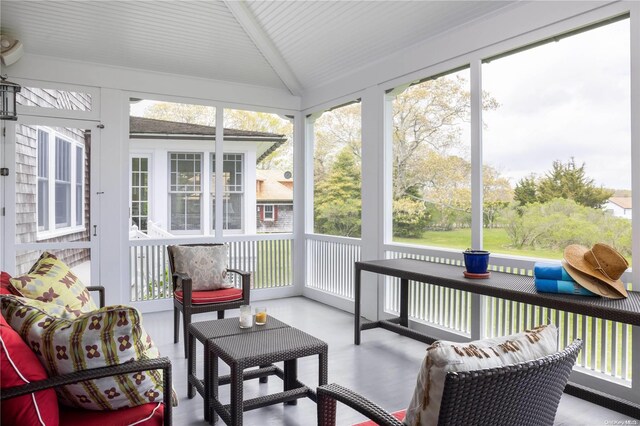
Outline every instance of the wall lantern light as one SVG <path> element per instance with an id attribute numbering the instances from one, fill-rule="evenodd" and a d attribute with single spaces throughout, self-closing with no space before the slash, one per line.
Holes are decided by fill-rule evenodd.
<path id="1" fill-rule="evenodd" d="M 5 76 L 0 76 L 0 108 L 1 106 L 0 115 L 0 120 L 17 120 L 17 102 L 16 95 L 21 91 L 21 86 L 15 83 L 8 81 Z"/>

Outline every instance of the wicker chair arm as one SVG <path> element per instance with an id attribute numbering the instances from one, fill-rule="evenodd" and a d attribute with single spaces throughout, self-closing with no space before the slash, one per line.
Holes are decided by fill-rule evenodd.
<path id="1" fill-rule="evenodd" d="M 246 277 L 250 278 L 251 274 L 250 272 L 244 271 L 237 269 L 232 268 L 228 268 L 227 271 L 230 272 L 241 275 L 243 278 Z"/>
<path id="2" fill-rule="evenodd" d="M 164 425 L 168 426 L 172 424 L 172 397 L 173 391 L 171 385 L 171 363 L 168 357 L 161 358 L 134 361 L 112 366 L 90 369 L 62 375 L 50 377 L 46 379 L 28 383 L 18 386 L 2 389 L 0 396 L 0 400 L 8 399 L 55 387 L 71 384 L 87 380 L 97 379 L 122 374 L 126 374 L 143 371 L 154 370 L 163 370 L 164 394 Z"/>
<path id="3" fill-rule="evenodd" d="M 241 279 L 243 294 L 243 299 L 248 303 L 250 298 L 251 282 L 251 274 L 252 273 L 232 268 L 228 268 L 227 271 L 235 274 L 240 275 Z"/>
<path id="4" fill-rule="evenodd" d="M 402 426 L 402 422 L 373 402 L 353 391 L 337 384 L 334 383 L 318 387 L 317 392 L 318 404 L 317 408 L 318 412 L 318 426 L 336 426 L 335 410 L 336 400 L 361 413 L 381 426 Z"/>
<path id="5" fill-rule="evenodd" d="M 105 305 L 105 289 L 104 287 L 100 285 L 95 285 L 97 286 L 86 286 L 86 289 L 91 292 L 91 291 L 95 291 L 99 292 L 99 297 L 100 305 L 99 303 L 100 308 L 104 307 Z"/>

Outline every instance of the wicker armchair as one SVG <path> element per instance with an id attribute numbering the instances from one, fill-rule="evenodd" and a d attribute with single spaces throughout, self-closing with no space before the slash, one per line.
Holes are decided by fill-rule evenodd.
<path id="1" fill-rule="evenodd" d="M 226 289 L 195 292 L 197 296 L 192 290 L 191 279 L 187 274 L 175 272 L 174 246 L 168 246 L 169 267 L 173 282 L 174 306 L 174 343 L 179 343 L 180 312 L 183 316 L 184 355 L 188 358 L 188 346 L 187 337 L 188 327 L 191 322 L 192 315 L 207 312 L 218 312 L 218 319 L 224 318 L 224 311 L 228 309 L 235 309 L 250 302 L 250 287 L 251 277 L 250 273 L 228 268 L 227 271 L 240 278 L 241 289 Z M 185 244 L 185 246 L 212 246 L 221 244 Z M 183 288 L 182 292 L 176 292 L 176 288 Z M 231 281 L 237 283 L 236 279 Z"/>
<path id="2" fill-rule="evenodd" d="M 83 381 L 102 378 L 116 375 L 133 373 L 154 370 L 162 370 L 163 374 L 163 388 L 165 389 L 163 403 L 164 407 L 163 418 L 163 426 L 169 426 L 172 424 L 171 377 L 171 363 L 168 357 L 144 360 L 130 362 L 113 366 L 90 369 L 62 375 L 50 377 L 46 379 L 29 383 L 19 386 L 3 389 L 0 396 L 0 400 L 4 400 L 51 388 L 75 383 Z M 84 410 L 94 418 L 95 424 L 100 424 L 104 414 L 99 411 Z"/>
<path id="3" fill-rule="evenodd" d="M 560 399 L 582 345 L 582 340 L 577 340 L 562 351 L 531 361 L 503 367 L 463 372 L 450 372 L 446 376 L 438 424 L 443 425 L 553 425 L 555 416 Z M 318 388 L 318 426 L 336 426 L 336 401 L 340 402 L 358 411 L 381 426 L 400 426 L 404 424 L 382 408 L 358 394 L 337 384 L 329 384 Z"/>
<path id="4" fill-rule="evenodd" d="M 44 390 L 88 380 L 152 370 L 162 370 L 163 374 L 163 414 L 162 420 L 164 426 L 170 426 L 172 422 L 172 366 L 168 357 L 133 361 L 117 365 L 91 369 L 55 376 L 13 387 L 3 389 L 0 393 L 0 401 L 6 400 Z M 79 416 L 72 414 L 72 423 L 90 423 L 101 424 L 108 422 L 114 412 L 106 412 L 87 410 L 80 410 L 83 414 Z M 105 307 L 105 290 L 103 286 L 86 286 L 87 290 L 99 292 L 100 307 Z M 65 417 L 61 414 L 61 421 L 65 421 Z"/>

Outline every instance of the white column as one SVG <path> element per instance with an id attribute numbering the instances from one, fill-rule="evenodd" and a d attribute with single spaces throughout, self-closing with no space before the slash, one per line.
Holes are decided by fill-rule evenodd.
<path id="1" fill-rule="evenodd" d="M 631 154 L 632 176 L 632 227 L 633 231 L 632 246 L 633 257 L 632 262 L 632 279 L 635 291 L 639 291 L 640 267 L 640 223 L 640 120 L 631 118 Z M 632 2 L 630 6 L 630 52 L 631 56 L 630 73 L 631 96 L 630 117 L 640 117 L 640 3 Z M 634 326 L 632 330 L 632 360 L 631 364 L 633 381 L 632 382 L 632 394 L 636 396 L 633 402 L 640 403 L 640 327 Z"/>
<path id="2" fill-rule="evenodd" d="M 98 253 L 92 253 L 92 256 L 99 256 L 99 284 L 106 286 L 106 304 L 129 303 L 130 280 L 129 275 L 128 218 L 128 186 L 129 182 L 128 175 L 129 143 L 128 145 L 129 119 L 128 99 L 121 90 L 109 89 L 102 89 L 100 99 L 101 122 L 104 126 L 102 130 L 95 129 L 95 133 L 100 132 L 99 181 L 91 183 L 92 199 L 97 200 L 93 204 L 91 210 L 92 225 L 98 225 L 98 234 L 99 242 Z"/>
<path id="3" fill-rule="evenodd" d="M 383 215 L 386 194 L 383 194 L 385 185 L 385 175 L 380 171 L 385 170 L 384 139 L 383 124 L 385 116 L 385 95 L 383 90 L 375 86 L 368 89 L 363 93 L 362 100 L 362 214 L 361 260 L 383 259 L 384 255 L 383 247 L 384 239 L 384 220 Z M 364 273 L 361 282 L 362 286 L 361 297 L 361 313 L 363 317 L 372 320 L 378 320 L 383 309 L 384 297 L 384 279 L 377 274 Z"/>
<path id="4" fill-rule="evenodd" d="M 480 59 L 475 59 L 470 65 L 471 115 L 471 160 L 472 226 L 472 248 L 480 250 L 483 246 L 483 212 L 482 153 L 482 87 L 481 72 L 482 64 Z M 471 299 L 471 338 L 476 340 L 482 338 L 482 332 L 485 313 L 483 307 L 483 296 L 472 294 Z"/>
<path id="5" fill-rule="evenodd" d="M 216 127 L 215 150 L 215 168 L 216 172 L 215 189 L 215 196 L 216 200 L 215 207 L 215 242 L 222 242 L 223 228 L 223 208 L 224 186 L 223 168 L 224 138 L 224 108 L 218 105 L 216 108 Z M 206 176 L 205 179 L 210 179 L 210 176 Z"/>
<path id="6" fill-rule="evenodd" d="M 294 183 L 293 194 L 294 215 L 293 230 L 293 283 L 296 294 L 302 294 L 306 283 L 306 253 L 305 232 L 307 211 L 311 210 L 307 201 L 312 197 L 312 192 L 308 193 L 307 174 L 308 163 L 305 162 L 306 154 L 309 149 L 309 145 L 312 141 L 306 140 L 305 136 L 307 133 L 307 123 L 302 113 L 298 112 L 294 117 L 293 148 L 293 179 Z"/>

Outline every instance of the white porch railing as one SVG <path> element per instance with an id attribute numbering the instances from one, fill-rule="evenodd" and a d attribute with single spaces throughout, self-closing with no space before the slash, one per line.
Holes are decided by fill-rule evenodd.
<path id="1" fill-rule="evenodd" d="M 415 320 L 470 337 L 472 321 L 481 321 L 482 338 L 509 335 L 541 323 L 552 322 L 559 327 L 559 346 L 565 346 L 576 338 L 583 339 L 584 346 L 576 364 L 595 376 L 627 386 L 631 386 L 632 372 L 632 326 L 628 325 L 531 305 L 489 297 L 482 297 L 482 308 L 484 314 L 471 311 L 471 294 L 457 290 L 443 288 L 429 284 L 410 281 L 410 300 L 409 315 Z M 399 246 L 386 246 L 386 258 L 397 258 L 408 257 L 432 262 L 463 265 L 461 252 L 450 252 L 423 248 Z M 490 270 L 532 276 L 535 260 L 492 257 Z M 385 291 L 385 310 L 396 315 L 399 311 L 400 288 L 398 279 L 388 278 Z M 622 278 L 626 283 L 632 280 L 628 272 Z"/>
<path id="2" fill-rule="evenodd" d="M 292 260 L 292 236 L 288 234 L 263 235 L 229 237 L 225 243 L 229 245 L 229 252 L 230 268 L 244 270 L 252 273 L 252 288 L 259 289 L 282 287 L 292 285 L 293 281 Z M 130 263 L 131 297 L 132 302 L 167 299 L 172 298 L 172 284 L 168 266 L 167 245 L 206 242 L 202 238 L 196 239 L 173 238 L 171 239 L 141 239 L 129 241 Z"/>
<path id="3" fill-rule="evenodd" d="M 354 267 L 355 262 L 360 260 L 361 244 L 361 239 L 314 234 L 306 236 L 306 286 L 351 300 L 354 299 L 353 289 Z"/>

